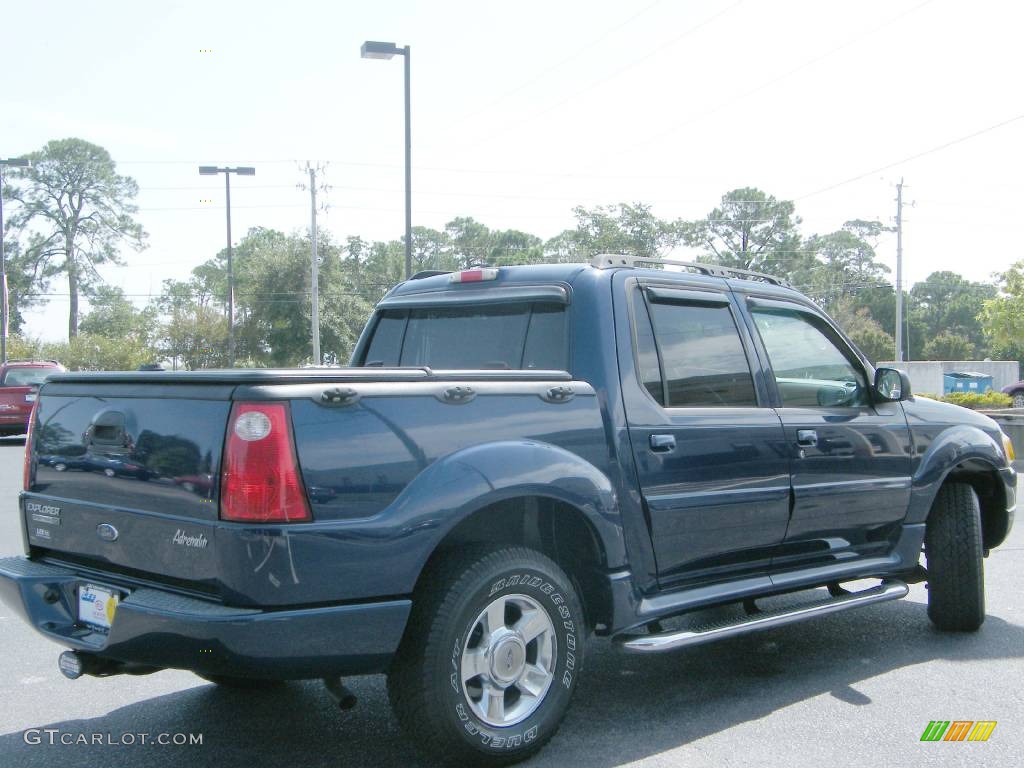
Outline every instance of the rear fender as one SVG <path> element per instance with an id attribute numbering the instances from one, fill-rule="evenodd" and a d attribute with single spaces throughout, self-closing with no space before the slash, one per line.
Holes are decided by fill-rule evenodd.
<path id="1" fill-rule="evenodd" d="M 436 462 L 408 485 L 388 509 L 387 516 L 393 520 L 420 520 L 420 526 L 433 528 L 429 548 L 418 548 L 420 558 L 414 571 L 417 577 L 436 547 L 460 523 L 480 510 L 510 499 L 528 497 L 542 497 L 561 501 L 580 510 L 597 534 L 607 566 L 611 569 L 625 565 L 626 559 L 617 495 L 609 478 L 594 466 L 580 457 L 561 448 L 543 442 L 523 440 L 491 443 L 464 449 Z"/>

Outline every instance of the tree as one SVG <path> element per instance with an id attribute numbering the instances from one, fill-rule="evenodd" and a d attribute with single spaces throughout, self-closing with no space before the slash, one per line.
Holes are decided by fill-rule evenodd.
<path id="1" fill-rule="evenodd" d="M 448 256 L 447 257 L 448 239 L 447 233 L 430 228 L 417 226 L 413 228 L 412 274 L 425 270 L 443 270 L 447 268 Z"/>
<path id="2" fill-rule="evenodd" d="M 368 255 L 370 244 L 362 238 L 358 236 L 347 236 L 344 251 L 345 255 L 344 262 L 346 267 L 349 271 L 349 280 L 355 287 L 359 291 L 361 284 L 361 272 L 365 261 Z"/>
<path id="3" fill-rule="evenodd" d="M 39 294 L 45 292 L 47 284 L 47 278 L 39 273 L 31 248 L 22 250 L 19 240 L 11 238 L 4 241 L 8 290 L 8 306 L 9 334 L 13 336 L 22 333 L 26 313 L 31 307 L 40 303 L 41 298 Z"/>
<path id="4" fill-rule="evenodd" d="M 120 288 L 103 285 L 97 287 L 89 297 L 89 310 L 81 319 L 79 329 L 81 333 L 103 336 L 116 339 L 131 339 L 147 346 L 156 333 L 156 307 L 147 307 L 140 310 L 126 297 Z"/>
<path id="5" fill-rule="evenodd" d="M 483 263 L 489 254 L 490 230 L 485 226 L 471 217 L 457 217 L 445 225 L 445 231 L 449 241 L 455 269 L 467 269 L 477 264 Z"/>
<path id="6" fill-rule="evenodd" d="M 539 263 L 544 260 L 543 241 L 537 236 L 518 230 L 500 230 L 491 233 L 488 263 L 498 266 Z"/>
<path id="7" fill-rule="evenodd" d="M 772 273 L 785 276 L 794 272 L 799 263 L 809 260 L 801 252 L 800 239 L 797 228 L 801 220 L 796 216 L 794 202 L 781 201 L 756 188 L 734 189 L 722 196 L 720 205 L 710 212 L 705 218 L 686 223 L 682 228 L 686 244 L 704 251 L 699 260 L 731 267 Z"/>
<path id="8" fill-rule="evenodd" d="M 576 230 L 567 230 L 549 241 L 545 246 L 546 259 L 560 262 L 589 261 L 591 257 L 604 253 L 631 255 L 637 257 L 656 258 L 678 245 L 682 239 L 681 223 L 663 220 L 654 215 L 650 206 L 640 203 L 629 204 L 624 203 L 616 205 L 598 206 L 591 209 L 580 206 L 573 209 L 577 222 Z"/>
<path id="9" fill-rule="evenodd" d="M 975 348 L 970 339 L 962 335 L 948 331 L 942 331 L 930 339 L 922 348 L 921 357 L 926 360 L 968 360 L 973 358 L 975 354 Z"/>
<path id="10" fill-rule="evenodd" d="M 871 316 L 867 309 L 862 307 L 858 308 L 850 302 L 840 302 L 833 313 L 833 317 L 854 343 L 873 364 L 892 357 L 894 349 L 894 340 Z"/>
<path id="11" fill-rule="evenodd" d="M 980 318 L 984 333 L 990 344 L 990 350 L 995 358 L 1024 361 L 1024 261 L 1018 261 L 1007 271 L 999 275 L 999 292 L 997 296 L 984 302 Z"/>
<path id="12" fill-rule="evenodd" d="M 131 339 L 119 339 L 81 334 L 65 342 L 60 342 L 43 345 L 43 358 L 58 360 L 70 370 L 92 371 L 117 370 L 136 370 L 140 364 L 152 361 L 152 350 L 139 342 Z"/>
<path id="13" fill-rule="evenodd" d="M 165 280 L 162 293 L 153 304 L 162 319 L 155 345 L 161 356 L 173 360 L 175 364 L 190 370 L 225 366 L 227 362 L 226 350 L 228 333 L 226 316 L 221 308 L 212 305 L 210 294 L 202 286 L 200 280 L 195 278 L 188 282 Z"/>
<path id="14" fill-rule="evenodd" d="M 802 257 L 789 262 L 800 266 L 788 268 L 790 279 L 796 283 L 800 289 L 819 300 L 826 309 L 830 309 L 841 301 L 857 303 L 853 298 L 863 289 L 886 285 L 886 275 L 889 271 L 888 267 L 877 261 L 874 246 L 869 238 L 873 239 L 881 229 L 880 223 L 856 220 L 845 223 L 843 229 L 824 235 L 813 235 L 805 240 L 802 249 Z"/>
<path id="15" fill-rule="evenodd" d="M 67 279 L 69 299 L 69 339 L 78 335 L 79 298 L 82 291 L 87 290 L 99 280 L 97 267 L 107 262 L 120 263 L 119 248 L 125 243 L 141 250 L 145 237 L 143 229 L 132 217 L 138 211 L 133 202 L 139 190 L 134 180 L 117 174 L 115 164 L 107 151 L 101 147 L 77 138 L 49 141 L 43 149 L 28 155 L 33 166 L 13 171 L 10 198 L 21 205 L 11 220 L 14 228 L 36 227 L 42 238 L 36 244 L 34 259 L 53 274 L 62 273 Z"/>
<path id="16" fill-rule="evenodd" d="M 986 301 L 995 297 L 998 291 L 993 284 L 972 282 L 953 272 L 939 271 L 931 274 L 923 281 L 917 283 L 910 289 L 908 312 L 913 335 L 912 339 L 922 351 L 941 334 L 952 334 L 967 340 L 972 357 L 977 349 L 983 349 L 986 345 L 985 336 L 979 317 Z M 952 357 L 931 357 L 925 352 L 927 359 L 968 359 Z"/>
<path id="17" fill-rule="evenodd" d="M 251 229 L 234 249 L 236 296 L 236 341 L 239 355 L 248 365 L 290 367 L 311 360 L 310 245 L 308 237 L 260 227 Z M 171 282 L 165 285 L 161 314 L 168 318 L 164 334 L 169 350 L 179 355 L 190 368 L 222 363 L 221 328 L 226 326 L 218 296 L 223 296 L 226 279 L 226 250 L 193 270 L 193 278 L 186 284 Z M 318 241 L 321 350 L 325 362 L 346 362 L 372 308 L 366 297 L 379 298 L 384 289 L 355 290 L 351 282 L 349 265 L 342 261 L 340 250 L 323 230 Z M 361 267 L 363 285 L 374 285 L 381 279 L 375 254 L 383 246 L 387 267 L 398 271 L 387 287 L 399 281 L 404 265 L 404 249 L 399 241 L 386 244 L 374 243 Z M 190 309 L 189 304 L 199 300 L 200 308 Z"/>

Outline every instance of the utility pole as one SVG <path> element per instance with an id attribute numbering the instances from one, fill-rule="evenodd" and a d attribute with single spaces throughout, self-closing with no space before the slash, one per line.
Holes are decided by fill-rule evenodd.
<path id="1" fill-rule="evenodd" d="M 303 170 L 309 174 L 309 189 L 311 197 L 311 223 L 310 228 L 311 252 L 311 332 L 313 365 L 320 365 L 322 361 L 320 338 L 319 305 L 319 270 L 317 214 L 318 208 L 317 197 L 318 187 L 317 174 L 321 172 L 326 168 L 326 164 L 318 164 L 314 166 L 307 161 Z M 319 191 L 326 193 L 331 189 L 321 181 Z M 298 184 L 299 189 L 306 189 L 305 184 Z M 328 208 L 322 203 L 323 210 Z"/>
<path id="2" fill-rule="evenodd" d="M 903 300 L 902 277 L 902 237 L 903 181 L 902 176 L 900 182 L 896 185 L 897 193 L 896 233 L 897 237 L 896 288 L 895 342 L 895 362 L 903 362 Z"/>
<path id="3" fill-rule="evenodd" d="M 9 299 L 5 252 L 3 240 L 4 232 L 2 198 L 2 187 L 3 183 L 2 170 L 4 166 L 26 167 L 30 165 L 29 160 L 22 158 L 10 158 L 6 160 L 0 160 L 0 293 L 3 297 L 0 301 L 0 346 L 0 364 L 4 364 L 8 361 L 7 352 L 7 347 L 9 324 Z"/>
<path id="4" fill-rule="evenodd" d="M 310 183 L 311 203 L 311 314 L 312 336 L 313 365 L 321 365 L 319 313 L 318 296 L 318 248 L 316 196 L 316 168 L 308 167 Z"/>

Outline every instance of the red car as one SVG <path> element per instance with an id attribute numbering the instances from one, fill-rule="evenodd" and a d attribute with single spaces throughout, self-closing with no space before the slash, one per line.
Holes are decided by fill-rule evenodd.
<path id="1" fill-rule="evenodd" d="M 65 371 L 64 367 L 55 361 L 10 361 L 0 366 L 0 436 L 24 434 L 27 430 L 28 421 L 39 386 L 49 374 Z"/>

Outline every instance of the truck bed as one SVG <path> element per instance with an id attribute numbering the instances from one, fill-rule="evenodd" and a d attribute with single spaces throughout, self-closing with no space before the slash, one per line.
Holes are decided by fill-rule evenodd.
<path id="1" fill-rule="evenodd" d="M 505 446 L 506 456 L 527 443 L 546 472 L 557 475 L 559 451 L 575 453 L 597 467 L 609 464 L 601 413 L 593 388 L 561 371 L 514 370 L 434 371 L 427 368 L 346 368 L 338 369 L 69 373 L 53 377 L 40 391 L 36 430 L 31 443 L 32 479 L 22 503 L 30 552 L 37 557 L 208 595 L 231 605 L 289 606 L 398 595 L 410 591 L 433 541 L 443 534 L 446 494 L 459 485 L 477 485 L 481 498 L 500 489 L 480 473 L 481 461 L 470 471 L 458 458 L 481 444 Z M 313 519 L 287 526 L 223 521 L 220 508 L 223 459 L 233 404 L 271 401 L 287 404 L 299 472 Z"/>

